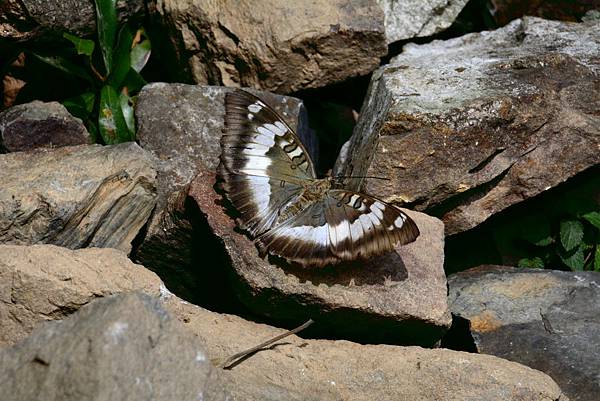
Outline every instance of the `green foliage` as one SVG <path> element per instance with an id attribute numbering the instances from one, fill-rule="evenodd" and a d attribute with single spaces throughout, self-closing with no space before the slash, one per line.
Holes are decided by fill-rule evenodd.
<path id="1" fill-rule="evenodd" d="M 135 140 L 135 124 L 133 110 L 135 95 L 146 82 L 139 73 L 148 61 L 151 51 L 151 45 L 142 29 L 126 23 L 119 27 L 116 8 L 116 0 L 96 0 L 97 34 L 96 41 L 79 37 L 67 32 L 62 36 L 71 46 L 56 54 L 48 54 L 43 51 L 33 51 L 29 53 L 35 58 L 71 76 L 79 77 L 83 82 L 83 90 L 77 95 L 64 100 L 63 105 L 75 116 L 83 120 L 91 134 L 99 141 L 109 144 Z"/>
<path id="2" fill-rule="evenodd" d="M 536 240 L 526 236 L 521 236 L 522 240 L 528 242 L 530 246 L 527 252 L 530 256 L 518 260 L 518 266 L 532 268 L 557 267 L 563 265 L 574 271 L 591 270 L 600 271 L 600 223 L 600 212 L 591 212 L 584 215 L 564 217 L 555 224 L 556 229 L 550 232 L 548 236 L 540 240 Z M 531 231 L 539 230 L 538 226 L 532 226 Z M 550 227 L 550 223 L 544 226 Z"/>
<path id="3" fill-rule="evenodd" d="M 600 177 L 595 169 L 561 187 L 544 194 L 525 205 L 520 206 L 491 221 L 488 228 L 492 234 L 491 248 L 495 251 L 480 255 L 474 264 L 497 263 L 528 268 L 539 268 L 562 269 L 575 271 L 588 270 L 600 271 Z M 483 234 L 472 237 L 470 241 L 482 241 Z"/>

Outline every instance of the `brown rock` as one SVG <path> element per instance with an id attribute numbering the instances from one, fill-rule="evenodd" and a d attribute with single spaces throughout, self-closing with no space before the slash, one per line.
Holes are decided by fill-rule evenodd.
<path id="1" fill-rule="evenodd" d="M 76 145 L 90 144 L 92 140 L 81 120 L 72 116 L 63 105 L 57 102 L 48 102 L 34 101 L 29 103 L 17 105 L 0 113 L 0 151 L 9 152 L 25 151 L 40 147 L 51 148 Z"/>
<path id="2" fill-rule="evenodd" d="M 336 168 L 336 174 L 387 177 L 392 180 L 354 180 L 350 188 L 362 187 L 368 192 L 400 205 L 407 204 L 441 217 L 449 235 L 473 228 L 495 213 L 555 186 L 600 162 L 600 118 L 596 112 L 600 99 L 600 78 L 595 61 L 600 41 L 600 22 L 570 24 L 527 17 L 496 31 L 472 34 L 447 41 L 436 41 L 426 45 L 407 45 L 401 55 L 375 73 L 355 133 Z"/>
<path id="3" fill-rule="evenodd" d="M 75 315 L 58 324 L 43 325 L 17 347 L 0 351 L 0 394 L 8 394 L 18 399 L 36 400 L 41 395 L 47 400 L 67 389 L 77 389 L 78 394 L 94 395 L 109 394 L 103 399 L 114 399 L 114 390 L 134 398 L 147 393 L 148 387 L 139 387 L 134 375 L 142 375 L 155 386 L 155 399 L 187 398 L 178 391 L 196 389 L 204 383 L 212 383 L 208 388 L 224 388 L 234 399 L 247 400 L 423 400 L 566 401 L 557 385 L 546 375 L 521 365 L 494 357 L 461 352 L 383 345 L 361 345 L 346 341 L 305 340 L 293 335 L 255 354 L 215 377 L 215 372 L 203 362 L 210 360 L 220 362 L 231 355 L 280 334 L 284 330 L 247 321 L 235 316 L 215 313 L 187 303 L 163 291 L 164 308 L 184 324 L 187 334 L 182 331 L 155 300 L 137 295 L 119 296 L 93 302 Z M 29 283 L 25 286 L 0 287 L 0 308 L 5 308 L 12 288 L 18 289 L 9 309 L 0 309 L 0 316 L 9 316 L 9 310 L 44 309 L 38 321 L 63 317 L 94 297 L 139 289 L 155 296 L 160 289 L 160 282 L 154 274 L 128 262 L 123 253 L 108 249 L 87 249 L 72 251 L 48 245 L 22 247 L 0 246 L 0 284 L 11 283 L 4 275 L 7 270 L 14 281 Z M 53 303 L 71 306 L 60 313 L 45 314 Z M 19 338 L 25 337 L 32 330 L 22 323 Z M 15 314 L 14 327 L 18 328 L 24 313 Z M 45 309 L 37 306 L 33 300 L 49 306 Z M 111 341 L 118 333 L 122 342 Z"/>
<path id="4" fill-rule="evenodd" d="M 299 268 L 290 266 L 280 267 L 260 258 L 253 242 L 235 229 L 235 221 L 220 207 L 221 197 L 213 190 L 214 173 L 201 171 L 190 186 L 189 196 L 195 200 L 201 212 L 205 215 L 210 228 L 225 248 L 236 277 L 236 290 L 243 303 L 255 312 L 280 321 L 302 322 L 310 318 L 317 320 L 322 334 L 359 339 L 366 342 L 387 342 L 431 345 L 440 338 L 441 334 L 451 324 L 446 302 L 446 283 L 443 268 L 443 225 L 436 219 L 420 213 L 405 211 L 415 220 L 422 234 L 414 243 L 398 248 L 396 252 L 364 262 L 360 262 L 320 270 Z"/>
<path id="5" fill-rule="evenodd" d="M 499 266 L 482 266 L 449 277 L 449 295 L 452 313 L 468 322 L 468 332 L 452 332 L 454 342 L 458 344 L 460 336 L 471 338 L 477 351 L 505 358 L 544 372 L 555 380 L 570 399 L 584 401 L 596 401 L 600 392 L 600 380 L 597 375 L 600 369 L 600 272 L 571 272 L 531 269 L 522 269 Z"/>
<path id="6" fill-rule="evenodd" d="M 600 8 L 600 4 L 599 0 L 577 1 L 563 0 L 541 1 L 500 0 L 486 0 L 487 6 L 493 19 L 497 25 L 502 26 L 515 19 L 525 16 L 535 16 L 551 20 L 556 20 L 576 22 L 581 20 L 586 13 L 591 10 L 596 10 Z"/>
<path id="7" fill-rule="evenodd" d="M 136 115 L 139 129 L 137 135 L 140 146 L 153 155 L 157 173 L 157 205 L 148 226 L 148 234 L 135 256 L 136 260 L 160 274 L 171 290 L 188 300 L 194 300 L 196 278 L 192 251 L 199 246 L 190 221 L 191 211 L 185 207 L 187 187 L 199 169 L 216 170 L 219 160 L 224 113 L 224 95 L 230 89 L 223 87 L 154 83 L 145 86 L 139 95 L 136 107 Z M 317 149 L 314 133 L 309 130 L 306 111 L 299 99 L 269 93 L 253 91 L 272 106 L 302 138 L 315 155 Z"/>
<path id="8" fill-rule="evenodd" d="M 379 65 L 379 58 L 387 53 L 382 10 L 374 1 L 350 2 L 340 0 L 290 3 L 272 0 L 266 1 L 232 2 L 221 0 L 212 2 L 169 0 L 160 0 L 152 3 L 151 12 L 157 24 L 162 26 L 169 37 L 169 48 L 163 50 L 175 62 L 174 67 L 182 80 L 191 80 L 198 83 L 250 87 L 281 93 L 289 93 L 303 89 L 320 87 L 355 76 L 368 74 Z"/>
<path id="9" fill-rule="evenodd" d="M 15 344 L 26 337 L 39 322 L 64 318 L 95 298 L 129 291 L 140 290 L 150 295 L 158 296 L 161 291 L 162 282 L 153 273 L 139 265 L 132 263 L 123 252 L 114 249 L 92 248 L 75 250 L 49 245 L 18 246 L 14 245 L 0 245 L 0 328 L 0 346 Z"/>
<path id="10" fill-rule="evenodd" d="M 386 345 L 361 345 L 346 341 L 308 340 L 293 335 L 251 356 L 224 373 L 231 383 L 230 391 L 235 398 L 246 400 L 384 400 L 430 401 L 434 400 L 567 401 L 557 385 L 545 374 L 515 363 L 489 356 L 439 349 L 425 349 L 418 347 L 402 347 Z M 191 332 L 197 335 L 212 360 L 222 361 L 231 355 L 280 334 L 283 330 L 246 321 L 236 316 L 216 314 L 180 301 L 176 298 L 169 298 L 166 307 L 183 322 Z M 282 396 L 283 389 L 304 396 L 296 398 Z"/>
<path id="11" fill-rule="evenodd" d="M 155 204 L 155 173 L 149 155 L 133 142 L 112 146 L 94 145 L 22 152 L 0 155 L 0 233 L 0 244 L 24 244 L 49 243 L 70 248 L 91 247 L 113 247 L 129 252 L 132 241 L 146 222 Z"/>

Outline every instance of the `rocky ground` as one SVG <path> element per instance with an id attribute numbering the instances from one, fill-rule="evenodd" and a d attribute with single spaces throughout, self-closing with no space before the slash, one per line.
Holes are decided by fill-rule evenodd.
<path id="1" fill-rule="evenodd" d="M 502 220 L 510 210 L 583 177 L 594 185 L 600 160 L 600 10 L 575 4 L 552 7 L 508 1 L 388 1 L 242 2 L 237 8 L 224 1 L 118 1 L 120 20 L 146 17 L 147 25 L 165 38 L 153 41 L 171 80 L 184 83 L 149 83 L 136 99 L 137 141 L 111 145 L 94 144 L 82 121 L 70 115 L 60 103 L 36 101 L 13 106 L 0 113 L 0 400 L 400 400 L 597 401 L 600 387 L 600 271 L 573 272 L 485 265 L 447 276 L 446 239 L 474 232 L 492 219 Z M 304 98 L 311 99 L 343 89 L 362 97 L 356 76 L 371 80 L 351 138 L 343 146 L 332 170 L 342 175 L 384 177 L 389 180 L 353 179 L 346 184 L 405 208 L 422 232 L 416 241 L 379 258 L 316 270 L 300 268 L 260 256 L 252 240 L 240 230 L 215 185 L 226 92 L 245 86 L 277 110 L 298 133 L 314 160 L 323 158 L 323 141 L 310 126 Z M 95 31 L 94 10 L 85 0 L 0 3 L 0 38 L 11 43 L 46 40 L 65 28 L 82 36 Z M 454 35 L 465 15 L 476 16 L 479 2 L 494 9 L 495 30 Z M 310 320 L 314 325 L 222 368 L 223 360 Z"/>

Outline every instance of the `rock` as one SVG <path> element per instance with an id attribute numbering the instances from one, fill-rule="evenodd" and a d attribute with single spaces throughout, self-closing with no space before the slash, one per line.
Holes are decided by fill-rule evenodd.
<path id="1" fill-rule="evenodd" d="M 435 41 L 426 45 L 406 45 L 403 53 L 375 73 L 355 131 L 346 150 L 350 156 L 336 166 L 336 174 L 385 177 L 390 181 L 369 179 L 362 184 L 358 178 L 349 184 L 351 188 L 361 187 L 367 192 L 399 205 L 406 204 L 443 218 L 448 235 L 471 229 L 492 215 L 557 185 L 600 162 L 600 117 L 596 111 L 600 100 L 600 75 L 595 59 L 600 51 L 600 22 L 569 24 L 532 18 L 525 18 L 495 31 L 471 34 L 447 41 Z"/>
<path id="2" fill-rule="evenodd" d="M 431 0 L 427 1 L 417 0 L 405 0 L 400 2 L 393 0 L 377 0 L 383 10 L 384 14 L 387 43 L 419 37 L 430 36 L 442 31 L 450 26 L 466 4 L 468 0 Z"/>
<path id="3" fill-rule="evenodd" d="M 106 394 L 108 384 L 113 383 L 122 398 L 135 399 L 128 390 L 151 397 L 135 384 L 134 375 L 148 377 L 148 382 L 157 384 L 154 399 L 185 399 L 175 391 L 162 398 L 159 391 L 171 384 L 185 390 L 193 389 L 190 374 L 202 385 L 207 365 L 190 366 L 190 357 L 201 355 L 207 360 L 221 362 L 231 355 L 282 333 L 284 330 L 247 321 L 237 316 L 216 313 L 190 304 L 162 291 L 161 298 L 165 309 L 183 323 L 186 335 L 155 301 L 139 295 L 114 296 L 94 301 L 66 320 L 42 325 L 26 340 L 15 347 L 0 349 L 0 394 L 12 394 L 17 399 L 37 400 L 26 390 L 37 391 L 48 400 L 66 388 L 80 390 L 78 399 L 92 399 L 91 394 Z M 234 399 L 251 400 L 430 400 L 565 400 L 556 384 L 546 375 L 521 365 L 494 357 L 447 350 L 383 345 L 361 345 L 347 341 L 307 340 L 290 336 L 242 361 L 229 370 L 220 371 L 221 381 Z M 20 247 L 0 246 L 0 283 L 23 282 L 22 286 L 0 287 L 1 307 L 5 307 L 12 288 L 16 295 L 9 309 L 0 309 L 0 316 L 7 316 L 12 311 L 33 308 L 47 312 L 51 306 L 41 308 L 33 303 L 69 305 L 62 313 L 37 314 L 40 320 L 62 318 L 96 296 L 104 296 L 122 291 L 140 290 L 155 296 L 160 289 L 160 282 L 154 274 L 129 263 L 122 253 L 108 249 L 85 249 L 72 251 L 49 245 Z M 119 326 L 122 342 L 115 345 L 106 333 Z M 38 378 L 45 374 L 47 387 L 41 389 Z M 15 328 L 24 315 L 18 312 L 14 318 Z M 72 367 L 68 376 L 64 374 L 67 361 Z M 32 331 L 22 325 L 23 337 Z M 148 348 L 148 337 L 154 341 L 154 347 Z M 154 378 L 162 372 L 162 382 Z M 108 394 L 104 399 L 116 399 Z M 65 379 L 60 384 L 56 377 Z M 129 387 L 121 388 L 124 381 Z"/>
<path id="4" fill-rule="evenodd" d="M 220 148 L 220 138 L 222 134 L 224 113 L 224 95 L 230 89 L 221 87 L 155 83 L 144 87 L 139 95 L 135 112 L 139 129 L 137 135 L 140 146 L 153 154 L 158 171 L 158 190 L 157 205 L 149 225 L 146 238 L 135 256 L 136 260 L 159 273 L 170 289 L 188 300 L 193 300 L 195 288 L 190 288 L 196 280 L 191 252 L 197 245 L 193 243 L 193 232 L 185 206 L 187 187 L 200 168 L 215 170 L 219 162 Z M 316 156 L 316 136 L 308 127 L 308 116 L 300 100 L 264 92 L 253 91 L 272 106 L 294 128 Z"/>
<path id="5" fill-rule="evenodd" d="M 91 248 L 75 250 L 49 245 L 18 246 L 14 245 L 0 245 L 0 333 L 0 347 L 14 344 L 26 337 L 39 322 L 65 318 L 84 305 L 96 298 L 129 291 L 140 290 L 150 295 L 157 296 L 161 293 L 162 283 L 155 274 L 144 268 L 131 262 L 123 252 L 108 248 Z"/>
<path id="6" fill-rule="evenodd" d="M 309 340 L 291 336 L 251 356 L 224 373 L 231 383 L 230 391 L 236 399 L 251 400 L 395 400 L 427 401 L 434 400 L 472 400 L 501 401 L 518 400 L 563 401 L 567 400 L 557 385 L 547 375 L 524 366 L 495 357 L 441 349 L 429 349 L 383 345 L 362 345 L 347 341 Z M 236 316 L 216 314 L 180 301 L 173 297 L 167 300 L 167 308 L 182 321 L 191 332 L 197 335 L 212 360 L 222 361 L 233 354 L 280 334 L 283 330 L 246 321 Z M 284 390 L 303 395 L 297 398 L 281 395 Z M 356 324 L 369 324 L 364 321 L 356 321 Z M 315 325 L 324 324 L 318 320 Z"/>
<path id="7" fill-rule="evenodd" d="M 48 102 L 35 101 L 15 106 L 0 113 L 0 151 L 9 152 L 25 151 L 41 147 L 57 147 L 88 144 L 93 142 L 87 130 L 80 119 L 73 117 L 62 104 L 55 102 Z"/>
<path id="8" fill-rule="evenodd" d="M 532 2 L 515 0 L 486 0 L 486 5 L 495 23 L 500 26 L 505 25 L 515 19 L 520 18 L 526 15 L 531 16 L 535 16 L 551 20 L 571 21 L 572 22 L 581 21 L 582 18 L 588 11 L 598 9 L 600 4 L 597 0 L 577 2 L 563 1 Z"/>
<path id="9" fill-rule="evenodd" d="M 66 31 L 79 35 L 86 36 L 96 33 L 96 15 L 94 2 L 86 0 L 8 0 L 0 3 L 0 38 L 18 41 L 39 38 L 50 33 L 59 34 Z M 117 0 L 118 18 L 121 23 L 134 18 L 141 18 L 144 14 L 144 0 L 139 0 Z"/>
<path id="10" fill-rule="evenodd" d="M 600 392 L 600 335 L 600 273 L 594 272 L 569 272 L 546 270 L 524 269 L 496 266 L 484 266 L 449 276 L 449 296 L 452 313 L 469 322 L 469 332 L 462 335 L 471 335 L 479 352 L 494 355 L 532 367 L 546 373 L 554 379 L 571 400 L 596 401 Z"/>
<path id="11" fill-rule="evenodd" d="M 150 10 L 154 23 L 166 32 L 168 39 L 164 41 L 163 52 L 170 60 L 174 60 L 173 67 L 178 81 L 192 81 L 197 83 L 249 87 L 280 93 L 289 93 L 308 88 L 317 88 L 356 76 L 365 75 L 377 68 L 380 58 L 387 53 L 382 10 L 374 1 L 350 2 L 339 0 L 290 3 L 272 0 L 237 3 L 233 8 L 224 0 L 208 2 L 173 0 L 156 0 L 151 3 Z"/>
<path id="12" fill-rule="evenodd" d="M 421 232 L 420 237 L 414 243 L 398 248 L 396 252 L 364 262 L 360 262 L 324 269 L 304 269 L 291 266 L 280 267 L 260 258 L 253 242 L 235 228 L 234 219 L 221 208 L 221 197 L 213 189 L 214 173 L 201 170 L 190 186 L 189 196 L 196 202 L 200 211 L 204 214 L 212 232 L 219 241 L 217 246 L 224 247 L 226 253 L 221 259 L 232 265 L 235 279 L 235 289 L 242 302 L 255 313 L 283 322 L 302 323 L 310 317 L 320 322 L 317 327 L 323 335 L 355 339 L 364 342 L 386 342 L 431 345 L 437 341 L 450 322 L 446 301 L 446 282 L 443 267 L 443 226 L 439 220 L 420 213 L 406 211 L 416 222 Z"/>
<path id="13" fill-rule="evenodd" d="M 130 294 L 111 297 L 96 301 L 85 307 L 64 321 L 48 323 L 42 326 L 23 342 L 11 348 L 0 350 L 0 392 L 6 401 L 36 400 L 55 401 L 71 399 L 90 400 L 115 400 L 119 399 L 136 400 L 230 400 L 218 372 L 212 366 L 199 341 L 185 331 L 179 322 L 171 318 L 157 299 L 141 294 Z"/>
<path id="14" fill-rule="evenodd" d="M 70 248 L 93 247 L 111 247 L 129 252 L 132 241 L 146 222 L 155 204 L 155 172 L 149 155 L 133 142 L 111 146 L 96 145 L 58 148 L 0 155 L 0 227 L 0 243 L 22 245 L 26 244 L 49 243 Z"/>

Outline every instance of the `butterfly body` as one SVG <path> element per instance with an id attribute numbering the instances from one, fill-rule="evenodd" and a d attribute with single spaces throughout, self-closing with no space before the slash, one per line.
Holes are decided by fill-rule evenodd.
<path id="1" fill-rule="evenodd" d="M 225 132 L 221 140 L 222 153 L 219 170 L 226 196 L 240 214 L 239 225 L 251 234 L 261 250 L 303 265 L 322 266 L 381 254 L 392 250 L 397 243 L 413 242 L 419 234 L 416 224 L 403 212 L 396 207 L 366 194 L 336 188 L 338 184 L 334 177 L 317 178 L 312 161 L 298 137 L 279 115 L 258 98 L 244 91 L 239 90 L 226 94 Z"/>

